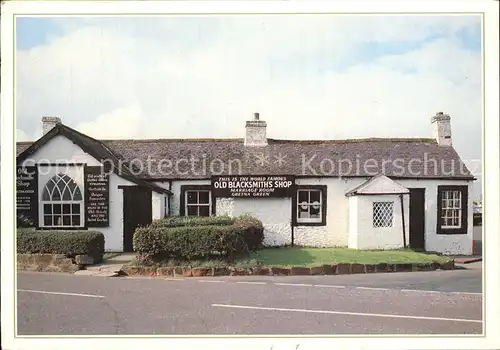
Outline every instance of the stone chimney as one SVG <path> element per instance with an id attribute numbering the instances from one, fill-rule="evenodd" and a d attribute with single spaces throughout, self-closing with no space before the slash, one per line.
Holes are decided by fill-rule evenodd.
<path id="1" fill-rule="evenodd" d="M 432 117 L 431 121 L 433 133 L 433 137 L 437 140 L 438 145 L 443 146 L 452 146 L 451 127 L 451 119 L 449 115 L 442 112 L 438 112 L 435 116 Z"/>
<path id="2" fill-rule="evenodd" d="M 43 135 L 44 135 L 57 125 L 61 123 L 61 119 L 59 117 L 51 116 L 43 116 L 42 119 L 42 123 Z"/>
<path id="3" fill-rule="evenodd" d="M 254 113 L 254 119 L 246 122 L 246 130 L 244 144 L 246 146 L 267 146 L 267 142 L 266 129 L 267 125 L 265 121 L 260 120 L 259 113 Z"/>

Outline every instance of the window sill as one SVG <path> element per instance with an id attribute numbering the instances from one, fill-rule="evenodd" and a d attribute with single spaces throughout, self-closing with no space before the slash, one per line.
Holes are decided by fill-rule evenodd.
<path id="1" fill-rule="evenodd" d="M 467 235 L 468 231 L 461 228 L 453 229 L 438 228 L 437 232 L 435 232 L 439 235 Z"/>
<path id="2" fill-rule="evenodd" d="M 296 222 L 294 226 L 296 227 L 305 226 L 326 226 L 326 223 L 324 222 Z"/>
<path id="3" fill-rule="evenodd" d="M 55 231 L 65 231 L 88 230 L 88 228 L 83 226 L 79 227 L 69 226 L 64 227 L 58 226 L 54 227 L 38 227 L 35 229 L 39 230 L 43 230 L 50 231 L 48 230 Z"/>

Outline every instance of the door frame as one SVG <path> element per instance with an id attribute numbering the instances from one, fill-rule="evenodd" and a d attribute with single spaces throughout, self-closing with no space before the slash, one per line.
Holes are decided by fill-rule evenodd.
<path id="1" fill-rule="evenodd" d="M 126 202 L 127 192 L 141 189 L 142 190 L 149 193 L 150 200 L 148 205 L 149 211 L 151 215 L 148 221 L 151 223 L 152 221 L 152 190 L 139 186 L 121 186 L 118 188 L 122 189 L 123 202 L 122 205 L 122 213 L 123 217 L 122 224 L 123 222 L 122 235 L 123 240 L 122 243 L 122 248 L 123 252 L 133 252 L 133 246 L 130 250 L 128 243 L 126 247 L 126 242 L 129 243 L 128 240 L 129 239 L 127 229 L 128 229 L 127 220 L 127 211 Z M 133 245 L 133 231 L 131 237 L 130 237 L 132 245 Z"/>
<path id="2" fill-rule="evenodd" d="M 418 192 L 422 192 L 423 196 L 422 201 L 423 210 L 422 211 L 423 216 L 422 219 L 423 220 L 422 227 L 422 242 L 423 248 L 415 248 L 422 251 L 426 251 L 425 227 L 426 223 L 426 211 L 425 207 L 426 201 L 426 188 L 420 187 L 415 188 L 408 188 L 409 192 L 410 191 L 408 208 L 409 210 L 409 245 L 411 249 L 416 249 L 411 246 L 412 236 L 412 229 L 411 231 L 412 223 L 412 209 L 411 211 L 412 203 L 412 191 Z"/>

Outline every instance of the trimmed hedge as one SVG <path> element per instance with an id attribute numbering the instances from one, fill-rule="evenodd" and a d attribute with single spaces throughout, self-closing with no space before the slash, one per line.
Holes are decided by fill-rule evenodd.
<path id="1" fill-rule="evenodd" d="M 207 217 L 185 216 L 177 216 L 173 217 L 169 217 L 161 219 L 154 220 L 152 224 L 153 227 L 172 227 L 195 226 L 226 225 L 231 225 L 234 223 L 234 219 L 228 216 L 215 216 Z"/>
<path id="2" fill-rule="evenodd" d="M 104 245 L 105 241 L 102 233 L 94 231 L 36 231 L 18 230 L 17 235 L 17 253 L 24 254 L 33 254 L 37 253 L 54 254 L 67 254 L 65 255 L 72 258 L 78 255 L 88 255 L 93 257 L 95 262 L 101 261 L 104 253 Z"/>
<path id="3" fill-rule="evenodd" d="M 231 218 L 227 216 L 202 218 L 196 217 L 176 217 L 157 220 L 148 226 L 137 228 L 134 233 L 133 242 L 134 249 L 142 258 L 157 260 L 170 259 L 189 260 L 213 258 L 226 259 L 257 249 L 262 245 L 263 237 L 263 227 L 260 221 L 248 215 L 244 215 L 237 218 Z"/>
<path id="4" fill-rule="evenodd" d="M 243 231 L 245 241 L 249 250 L 254 251 L 262 247 L 264 236 L 264 229 L 263 225 L 261 221 L 247 214 L 244 214 L 236 218 L 234 225 Z"/>

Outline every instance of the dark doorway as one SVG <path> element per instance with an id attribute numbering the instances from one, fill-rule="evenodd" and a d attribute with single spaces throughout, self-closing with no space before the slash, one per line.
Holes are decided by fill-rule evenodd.
<path id="1" fill-rule="evenodd" d="M 124 216 L 123 237 L 123 252 L 133 252 L 133 234 L 136 228 L 140 226 L 144 226 L 150 224 L 152 221 L 152 194 L 151 190 L 135 186 L 123 186 L 123 212 Z"/>
<path id="2" fill-rule="evenodd" d="M 410 222 L 409 226 L 409 230 L 410 248 L 416 250 L 421 251 L 425 251 L 425 188 L 411 188 L 410 191 L 409 218 Z"/>

